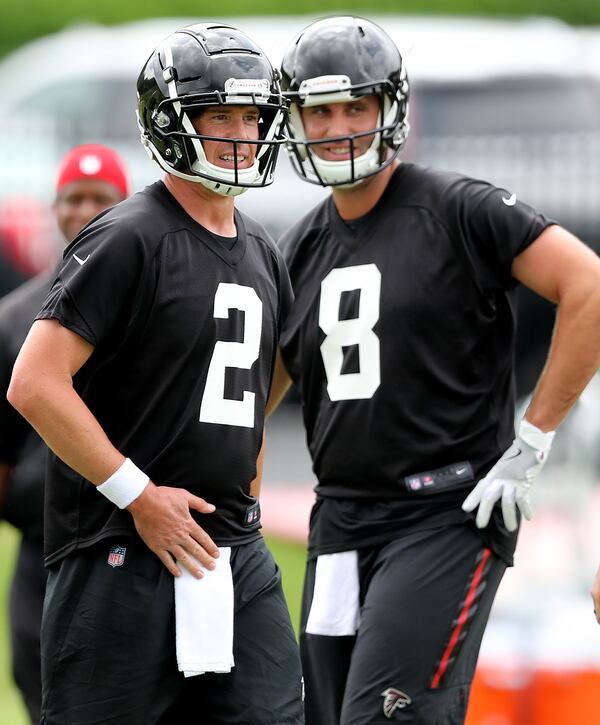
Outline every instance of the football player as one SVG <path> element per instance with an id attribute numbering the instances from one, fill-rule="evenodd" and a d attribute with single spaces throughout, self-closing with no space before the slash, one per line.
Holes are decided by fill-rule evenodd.
<path id="1" fill-rule="evenodd" d="M 43 442 L 31 427 L 26 424 L 5 398 L 14 363 L 26 335 L 49 290 L 54 271 L 50 268 L 0 301 L 0 515 L 21 531 L 22 536 L 11 586 L 9 611 L 11 636 L 13 677 L 20 690 L 32 723 L 40 723 L 41 693 L 40 630 L 46 575 L 43 563 L 43 488 L 47 450 Z M 53 209 L 58 227 L 66 243 L 70 243 L 81 229 L 99 213 L 123 200 L 128 194 L 128 173 L 123 159 L 112 149 L 96 144 L 86 144 L 72 149 L 61 160 L 56 177 L 56 196 Z"/>
<path id="2" fill-rule="evenodd" d="M 296 299 L 285 322 L 270 408 L 275 406 L 293 379 L 300 391 L 309 446 L 318 483 L 311 520 L 301 628 L 301 650 L 306 686 L 307 724 L 463 723 L 480 643 L 495 594 L 506 567 L 511 565 L 520 515 L 530 518 L 529 489 L 547 457 L 555 430 L 600 363 L 600 262 L 590 249 L 509 191 L 461 175 L 400 162 L 399 155 L 408 133 L 409 83 L 401 54 L 386 33 L 373 22 L 352 16 L 319 20 L 301 31 L 287 48 L 282 64 L 282 86 L 291 101 L 288 148 L 295 169 L 306 182 L 331 187 L 331 195 L 284 235 L 282 243 Z M 552 348 L 527 414 L 514 431 L 515 287 L 521 282 L 560 306 Z"/>
<path id="3" fill-rule="evenodd" d="M 43 717 L 48 724 L 108 722 L 144 725 L 187 722 L 192 716 L 205 722 L 300 723 L 302 719 L 300 660 L 281 587 L 279 572 L 261 538 L 258 500 L 251 489 L 262 439 L 264 410 L 272 375 L 280 324 L 291 302 L 291 288 L 283 260 L 263 228 L 234 207 L 234 197 L 243 190 L 271 183 L 286 109 L 276 73 L 260 48 L 236 27 L 209 23 L 190 26 L 172 34 L 154 50 L 138 78 L 138 115 L 142 143 L 167 175 L 97 219 L 68 248 L 60 271 L 16 362 L 9 398 L 46 440 L 53 453 L 46 489 L 45 561 L 49 568 L 42 643 Z"/>

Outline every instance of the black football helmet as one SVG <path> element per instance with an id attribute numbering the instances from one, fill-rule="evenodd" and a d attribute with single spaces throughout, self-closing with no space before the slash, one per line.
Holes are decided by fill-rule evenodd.
<path id="1" fill-rule="evenodd" d="M 298 34 L 286 50 L 282 63 L 282 87 L 284 94 L 291 102 L 290 114 L 287 123 L 287 149 L 295 170 L 306 181 L 324 186 L 351 186 L 376 173 L 390 164 L 399 153 L 406 139 L 409 128 L 407 118 L 408 114 L 409 84 L 401 55 L 391 38 L 377 25 L 371 21 L 355 17 L 331 17 L 314 22 Z M 304 107 L 350 101 L 369 94 L 379 95 L 380 109 L 376 128 L 358 134 L 318 140 L 307 140 L 300 110 Z M 348 141 L 350 145 L 350 160 L 326 161 L 315 154 L 314 147 L 333 140 Z M 357 138 L 373 135 L 374 139 L 366 152 L 359 156 L 355 155 L 355 142 Z"/>
<path id="2" fill-rule="evenodd" d="M 279 147 L 283 140 L 283 123 L 288 103 L 281 94 L 278 71 L 273 69 L 264 52 L 244 33 L 230 26 L 214 23 L 202 23 L 183 28 L 166 38 L 154 51 L 144 66 L 137 81 L 138 105 L 137 114 L 142 143 L 151 157 L 167 172 L 188 180 L 200 183 L 221 195 L 236 195 L 251 187 L 261 187 L 272 183 Z M 191 118 L 209 105 L 255 105 L 259 111 L 259 140 L 250 142 L 258 146 L 255 162 L 251 168 L 238 168 L 237 143 L 248 143 L 248 139 L 228 139 L 197 134 Z M 207 161 L 202 140 L 229 141 L 234 145 L 235 166 L 231 169 L 222 168 Z"/>

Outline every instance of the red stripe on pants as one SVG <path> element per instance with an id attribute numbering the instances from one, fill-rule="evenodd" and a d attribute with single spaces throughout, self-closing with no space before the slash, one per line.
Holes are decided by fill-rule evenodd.
<path id="1" fill-rule="evenodd" d="M 440 682 L 446 670 L 454 650 L 459 639 L 460 634 L 469 618 L 471 608 L 475 600 L 477 589 L 481 580 L 485 566 L 491 555 L 491 549 L 484 548 L 482 559 L 474 573 L 472 581 L 466 596 L 465 601 L 450 639 L 431 684 L 432 689 L 439 687 Z"/>

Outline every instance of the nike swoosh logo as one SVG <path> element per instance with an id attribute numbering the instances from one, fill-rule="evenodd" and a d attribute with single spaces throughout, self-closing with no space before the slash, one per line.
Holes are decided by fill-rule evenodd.
<path id="1" fill-rule="evenodd" d="M 508 197 L 502 197 L 502 200 L 505 205 L 510 207 L 515 205 L 516 203 L 517 198 L 515 192 Z"/>
<path id="2" fill-rule="evenodd" d="M 515 453 L 509 457 L 506 457 L 505 456 L 504 461 L 508 461 L 513 460 L 521 455 L 522 451 L 520 448 L 516 448 Z"/>
<path id="3" fill-rule="evenodd" d="M 457 474 L 455 475 L 460 475 L 464 473 L 468 469 L 465 467 L 461 467 L 463 468 L 457 468 L 455 472 Z"/>
<path id="4" fill-rule="evenodd" d="M 79 258 L 75 253 L 73 256 L 73 257 L 77 263 L 81 266 L 83 266 L 87 261 L 90 257 L 90 254 L 84 259 L 83 260 Z"/>

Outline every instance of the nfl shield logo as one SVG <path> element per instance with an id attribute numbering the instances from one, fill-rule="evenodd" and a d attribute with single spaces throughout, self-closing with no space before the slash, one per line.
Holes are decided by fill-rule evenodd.
<path id="1" fill-rule="evenodd" d="M 115 567 L 122 566 L 125 557 L 126 549 L 125 547 L 116 546 L 112 546 L 109 552 L 107 561 L 110 566 Z"/>

